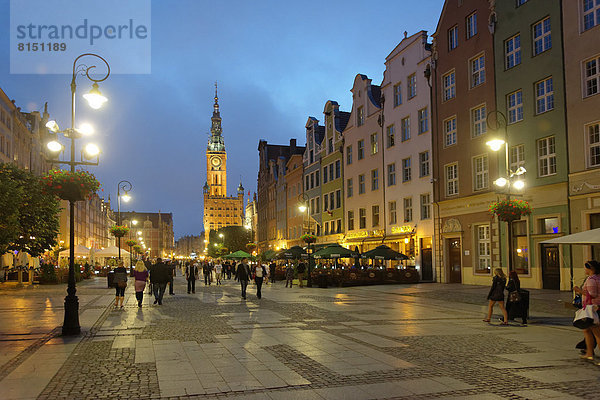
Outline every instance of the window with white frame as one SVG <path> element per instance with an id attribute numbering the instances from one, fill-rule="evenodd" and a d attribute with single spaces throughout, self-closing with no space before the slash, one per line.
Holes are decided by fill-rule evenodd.
<path id="1" fill-rule="evenodd" d="M 525 162 L 524 144 L 520 144 L 515 146 L 510 147 L 510 155 L 509 159 L 510 165 L 510 169 L 515 172 L 519 167 L 524 166 Z"/>
<path id="2" fill-rule="evenodd" d="M 457 136 L 456 117 L 452 117 L 444 121 L 444 124 L 445 146 L 450 146 L 456 144 L 457 138 Z"/>
<path id="3" fill-rule="evenodd" d="M 337 179 L 341 177 L 341 160 L 336 160 L 335 163 L 335 179 Z"/>
<path id="4" fill-rule="evenodd" d="M 387 180 L 388 186 L 392 186 L 396 184 L 396 172 L 395 163 L 390 163 L 392 164 L 388 164 L 387 168 L 388 178 Z"/>
<path id="5" fill-rule="evenodd" d="M 591 96 L 599 93 L 600 69 L 600 57 L 596 57 L 589 60 L 584 61 L 584 88 L 585 92 L 584 97 Z"/>
<path id="6" fill-rule="evenodd" d="M 451 196 L 459 194 L 458 177 L 458 163 L 454 163 L 445 166 L 446 188 L 446 196 Z"/>
<path id="7" fill-rule="evenodd" d="M 583 21 L 584 31 L 592 28 L 600 23 L 600 0 L 583 0 Z"/>
<path id="8" fill-rule="evenodd" d="M 508 69 L 515 67 L 521 63 L 521 54 L 520 33 L 510 38 L 505 41 L 505 68 Z"/>
<path id="9" fill-rule="evenodd" d="M 353 164 L 352 163 L 353 159 L 352 161 L 353 156 L 352 151 L 352 146 L 350 145 L 346 147 L 346 159 L 347 165 Z"/>
<path id="10" fill-rule="evenodd" d="M 394 106 L 395 107 L 396 107 L 402 104 L 402 88 L 401 83 L 397 83 L 393 88 Z"/>
<path id="11" fill-rule="evenodd" d="M 315 187 L 318 187 L 320 184 L 320 170 L 316 170 L 318 171 L 315 171 L 314 176 L 315 174 Z"/>
<path id="12" fill-rule="evenodd" d="M 412 222 L 413 217 L 412 206 L 412 197 L 407 197 L 403 199 L 404 211 L 404 222 Z"/>
<path id="13" fill-rule="evenodd" d="M 324 194 L 323 199 L 323 211 L 325 212 L 329 210 L 329 194 Z"/>
<path id="14" fill-rule="evenodd" d="M 388 203 L 389 215 L 389 225 L 393 225 L 397 224 L 397 216 L 396 201 L 391 201 Z"/>
<path id="15" fill-rule="evenodd" d="M 379 205 L 373 205 L 372 208 L 372 227 L 378 227 L 379 225 Z"/>
<path id="16" fill-rule="evenodd" d="M 596 167 L 600 166 L 600 123 L 589 124 L 586 128 L 588 140 L 588 163 L 589 167 Z"/>
<path id="17" fill-rule="evenodd" d="M 485 82 L 485 55 L 481 55 L 470 60 L 470 69 L 471 83 L 471 87 L 475 87 Z"/>
<path id="18" fill-rule="evenodd" d="M 551 36 L 551 29 L 550 16 L 533 25 L 533 41 L 534 55 L 537 55 L 543 52 L 548 50 L 552 47 Z"/>
<path id="19" fill-rule="evenodd" d="M 365 176 L 364 174 L 360 174 L 358 177 L 359 191 L 358 190 L 359 195 L 365 193 Z"/>
<path id="20" fill-rule="evenodd" d="M 375 169 L 371 170 L 371 190 L 373 191 L 378 190 L 379 186 L 378 181 L 379 183 L 378 176 L 378 169 Z"/>
<path id="21" fill-rule="evenodd" d="M 488 188 L 489 173 L 488 166 L 488 159 L 487 155 L 482 155 L 473 158 L 474 191 L 482 190 Z"/>
<path id="22" fill-rule="evenodd" d="M 555 137 L 551 136 L 537 141 L 538 153 L 538 173 L 540 177 L 548 176 L 556 174 L 556 164 L 555 141 Z"/>
<path id="23" fill-rule="evenodd" d="M 411 159 L 410 157 L 402 160 L 402 178 L 403 182 L 407 182 L 411 180 Z"/>
<path id="24" fill-rule="evenodd" d="M 408 99 L 410 99 L 416 96 L 417 92 L 416 74 L 412 73 L 414 74 L 409 75 L 407 79 L 408 91 Z"/>
<path id="25" fill-rule="evenodd" d="M 471 111 L 471 127 L 472 137 L 477 137 L 485 133 L 486 133 L 486 109 L 485 105 L 474 108 Z"/>
<path id="26" fill-rule="evenodd" d="M 431 197 L 430 193 L 426 193 L 428 194 L 421 194 L 420 197 L 420 202 L 421 220 L 430 219 L 431 217 Z"/>
<path id="27" fill-rule="evenodd" d="M 354 230 L 354 211 L 352 210 L 348 210 L 347 213 L 347 222 L 348 230 Z"/>
<path id="28" fill-rule="evenodd" d="M 324 167 L 323 168 L 323 182 L 324 184 L 328 182 L 328 167 L 326 166 Z"/>
<path id="29" fill-rule="evenodd" d="M 336 209 L 341 208 L 341 189 L 337 189 L 335 193 L 335 207 Z"/>
<path id="30" fill-rule="evenodd" d="M 332 181 L 333 181 L 334 177 L 334 164 L 332 163 L 328 165 L 329 175 L 329 180 Z"/>
<path id="31" fill-rule="evenodd" d="M 366 209 L 364 208 L 360 208 L 359 211 L 359 229 L 365 229 L 366 227 Z"/>
<path id="32" fill-rule="evenodd" d="M 428 176 L 430 173 L 429 152 L 430 151 L 427 151 L 419 153 L 419 176 L 422 177 Z"/>
<path id="33" fill-rule="evenodd" d="M 490 229 L 490 225 L 476 225 L 475 228 L 476 232 L 475 233 L 477 241 L 477 254 L 476 273 L 490 273 L 491 269 L 491 252 Z"/>
<path id="34" fill-rule="evenodd" d="M 392 123 L 392 125 L 387 126 L 386 130 L 387 144 L 387 148 L 393 147 L 395 144 L 395 127 Z"/>
<path id="35" fill-rule="evenodd" d="M 446 101 L 453 99 L 456 95 L 455 73 L 456 72 L 452 71 L 442 76 L 443 90 L 443 100 Z"/>
<path id="36" fill-rule="evenodd" d="M 362 126 L 364 123 L 364 108 L 365 107 L 361 106 L 357 108 L 357 126 Z"/>
<path id="37" fill-rule="evenodd" d="M 334 192 L 331 192 L 329 195 L 330 206 L 329 207 L 330 210 L 334 210 L 335 208 L 335 203 Z"/>
<path id="38" fill-rule="evenodd" d="M 467 39 L 471 38 L 472 37 L 477 34 L 477 14 L 475 13 L 471 13 L 466 19 L 466 27 Z"/>
<path id="39" fill-rule="evenodd" d="M 508 124 L 512 124 L 523 120 L 523 105 L 522 90 L 518 90 L 507 95 L 508 120 Z"/>
<path id="40" fill-rule="evenodd" d="M 347 190 L 347 197 L 349 198 L 353 196 L 353 180 L 354 179 L 351 178 L 347 179 L 347 186 L 346 184 Z"/>
<path id="41" fill-rule="evenodd" d="M 423 109 L 418 110 L 418 134 L 420 134 L 424 133 L 428 131 L 428 113 L 427 108 L 423 108 Z"/>
<path id="42" fill-rule="evenodd" d="M 552 110 L 554 107 L 554 102 L 553 81 L 551 76 L 535 84 L 536 96 L 536 114 L 540 114 Z"/>
<path id="43" fill-rule="evenodd" d="M 362 139 L 358 141 L 358 151 L 357 158 L 358 160 L 362 160 L 364 157 L 364 139 Z"/>
<path id="44" fill-rule="evenodd" d="M 372 155 L 377 153 L 378 151 L 378 137 L 377 133 L 374 133 L 370 135 L 371 151 L 371 153 Z"/>
<path id="45" fill-rule="evenodd" d="M 410 139 L 410 117 L 406 117 L 402 119 L 401 120 L 401 141 L 403 142 Z"/>
<path id="46" fill-rule="evenodd" d="M 448 45 L 449 51 L 450 51 L 456 48 L 458 44 L 458 26 L 454 26 L 448 30 Z"/>

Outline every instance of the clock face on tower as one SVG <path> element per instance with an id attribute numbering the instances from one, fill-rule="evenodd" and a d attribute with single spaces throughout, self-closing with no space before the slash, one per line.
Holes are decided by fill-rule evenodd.
<path id="1" fill-rule="evenodd" d="M 221 159 L 218 157 L 212 157 L 211 159 L 211 163 L 213 167 L 219 167 L 221 164 Z"/>

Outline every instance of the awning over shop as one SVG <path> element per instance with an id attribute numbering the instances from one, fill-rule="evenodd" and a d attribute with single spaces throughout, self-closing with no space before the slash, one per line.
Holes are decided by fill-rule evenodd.
<path id="1" fill-rule="evenodd" d="M 594 229 L 572 234 L 563 236 L 548 240 L 542 241 L 539 243 L 550 244 L 574 244 L 587 245 L 600 244 L 600 228 L 596 228 L 598 229 Z"/>

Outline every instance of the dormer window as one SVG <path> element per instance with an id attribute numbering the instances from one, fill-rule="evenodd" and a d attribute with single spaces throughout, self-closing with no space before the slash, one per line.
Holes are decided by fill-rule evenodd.
<path id="1" fill-rule="evenodd" d="M 362 126 L 364 123 L 364 108 L 363 106 L 359 106 L 357 110 L 357 126 Z"/>

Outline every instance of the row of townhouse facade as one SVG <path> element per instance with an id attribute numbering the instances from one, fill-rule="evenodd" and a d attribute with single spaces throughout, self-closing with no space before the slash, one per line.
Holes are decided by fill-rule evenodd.
<path id="1" fill-rule="evenodd" d="M 338 243 L 363 252 L 383 243 L 412 257 L 424 280 L 488 285 L 494 268 L 508 266 L 510 257 L 524 287 L 568 290 L 583 277 L 583 261 L 600 257 L 600 246 L 559 246 L 542 242 L 558 236 L 600 227 L 600 84 L 600 2 L 593 0 L 446 0 L 434 34 L 430 38 L 425 31 L 406 36 L 386 58 L 382 85 L 374 85 L 368 77 L 358 73 L 351 90 L 353 100 L 351 112 L 340 111 L 337 102 L 327 101 L 321 122 L 310 116 L 306 124 L 306 149 L 294 158 L 270 159 L 263 150 L 259 174 L 258 227 L 261 231 L 261 174 L 265 164 L 279 165 L 277 178 L 280 192 L 287 191 L 286 204 L 277 206 L 280 196 L 268 197 L 279 212 L 270 214 L 275 219 L 273 235 L 258 235 L 259 249 L 287 247 L 300 243 L 299 236 L 309 230 L 317 234 L 319 243 Z M 532 214 L 512 223 L 510 236 L 506 225 L 488 212 L 490 204 L 507 196 L 528 201 L 533 209 Z M 501 188 L 493 182 L 518 170 L 526 188 Z M 505 145 L 495 152 L 488 144 L 493 139 L 504 139 Z M 310 218 L 296 212 L 298 203 L 307 204 Z M 296 185 L 302 168 L 302 185 Z"/>

